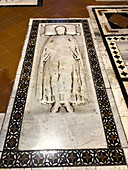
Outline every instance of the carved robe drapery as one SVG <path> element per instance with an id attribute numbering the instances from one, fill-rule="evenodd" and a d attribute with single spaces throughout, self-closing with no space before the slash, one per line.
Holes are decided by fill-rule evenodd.
<path id="1" fill-rule="evenodd" d="M 83 64 L 83 60 L 80 53 L 76 39 L 73 36 L 69 35 L 55 35 L 57 36 L 53 36 L 49 37 L 45 44 L 42 48 L 38 73 L 37 82 L 37 96 L 39 101 L 44 104 L 52 104 L 57 103 L 58 107 L 64 104 L 68 111 L 68 109 L 69 103 L 70 105 L 86 103 L 87 99 L 87 90 L 85 82 Z"/>

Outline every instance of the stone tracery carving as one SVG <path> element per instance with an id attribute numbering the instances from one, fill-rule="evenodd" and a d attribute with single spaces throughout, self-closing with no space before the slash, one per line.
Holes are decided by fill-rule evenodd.
<path id="1" fill-rule="evenodd" d="M 58 112 L 62 106 L 68 112 L 74 111 L 74 105 L 78 105 L 85 104 L 87 101 L 87 90 L 85 81 L 84 77 L 83 64 L 83 60 L 81 55 L 80 52 L 77 41 L 74 36 L 66 34 L 66 27 L 64 26 L 57 26 L 55 27 L 56 35 L 50 36 L 49 37 L 43 46 L 41 54 L 37 80 L 37 91 L 36 95 L 37 95 L 39 101 L 43 104 L 51 104 L 51 108 L 50 110 L 54 112 Z"/>

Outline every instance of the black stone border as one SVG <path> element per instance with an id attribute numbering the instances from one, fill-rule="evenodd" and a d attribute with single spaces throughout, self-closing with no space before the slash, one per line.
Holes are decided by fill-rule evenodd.
<path id="1" fill-rule="evenodd" d="M 84 166 L 101 166 L 106 165 L 110 166 L 110 165 L 114 166 L 121 165 L 126 165 L 124 155 L 124 153 L 122 149 L 77 149 L 75 150 L 56 150 L 30 151 L 10 151 L 12 152 L 4 151 L 3 153 L 1 163 L 4 168 L 21 168 L 48 167 L 55 167 Z"/>
<path id="2" fill-rule="evenodd" d="M 38 0 L 38 1 L 37 5 L 0 5 L 0 7 L 41 7 L 43 4 L 43 0 Z"/>
<path id="3" fill-rule="evenodd" d="M 92 166 L 101 165 L 125 165 L 126 163 L 123 150 L 122 150 L 118 134 L 114 120 L 111 108 L 108 97 L 106 91 L 102 75 L 99 64 L 94 45 L 88 22 L 86 19 L 81 20 L 77 19 L 73 20 L 74 19 L 68 20 L 33 20 L 31 31 L 24 61 L 19 83 L 13 107 L 9 125 L 4 147 L 4 150 L 2 154 L 1 165 L 2 168 L 11 167 L 9 168 L 16 167 L 44 167 L 59 166 L 57 167 L 64 166 L 79 166 L 94 165 Z M 58 150 L 53 150 L 47 151 L 49 150 L 37 151 L 19 151 L 18 148 L 21 128 L 22 122 L 25 106 L 29 84 L 31 73 L 33 61 L 35 47 L 37 36 L 39 23 L 82 23 L 84 32 L 85 40 L 87 48 L 93 80 L 95 88 L 102 120 L 108 148 L 104 149 L 90 149 Z M 36 157 L 37 162 L 34 161 Z"/>

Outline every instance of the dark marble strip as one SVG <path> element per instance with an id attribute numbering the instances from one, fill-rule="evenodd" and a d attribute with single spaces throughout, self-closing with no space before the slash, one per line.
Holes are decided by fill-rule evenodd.
<path id="1" fill-rule="evenodd" d="M 7 152 L 9 151 L 4 152 L 2 157 L 1 164 L 0 166 L 3 168 L 19 168 L 24 167 L 22 168 L 35 167 L 54 167 L 73 166 L 92 166 L 113 165 L 123 165 L 127 164 L 125 162 L 124 153 L 122 149 L 78 149 L 74 150 L 55 150 L 31 151 L 15 151 Z"/>

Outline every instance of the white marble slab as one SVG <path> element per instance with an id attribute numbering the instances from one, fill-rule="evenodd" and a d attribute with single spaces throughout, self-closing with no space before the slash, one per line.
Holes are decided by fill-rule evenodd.
<path id="1" fill-rule="evenodd" d="M 128 168 L 125 164 L 125 166 L 104 166 L 96 167 L 96 170 L 128 170 Z"/>
<path id="2" fill-rule="evenodd" d="M 122 126 L 122 121 L 121 122 L 120 117 L 118 111 L 117 107 L 116 107 L 113 95 L 111 89 L 107 89 L 107 92 L 110 103 L 112 109 L 113 115 L 116 125 L 116 126 L 119 136 L 122 148 L 123 147 L 124 148 L 128 147 L 128 143 L 126 139 L 125 133 L 127 133 L 125 128 L 125 132 L 124 134 L 124 130 Z M 121 118 L 122 120 L 122 116 Z"/>
<path id="3" fill-rule="evenodd" d="M 43 167 L 45 168 L 32 168 L 32 170 L 64 170 L 64 168 L 62 167 L 50 167 L 52 168 L 46 167 L 47 168 Z"/>
<path id="4" fill-rule="evenodd" d="M 31 170 L 31 168 L 9 168 L 9 170 Z"/>
<path id="5" fill-rule="evenodd" d="M 125 130 L 125 133 L 128 141 L 128 117 L 121 117 L 122 123 Z"/>
<path id="6" fill-rule="evenodd" d="M 10 98 L 9 104 L 7 110 L 4 121 L 0 134 L 0 151 L 3 151 L 4 142 L 5 142 L 6 135 L 8 128 L 8 126 L 10 118 L 13 105 L 14 99 L 15 98 Z"/>
<path id="7" fill-rule="evenodd" d="M 95 170 L 95 167 L 90 167 L 92 166 L 86 167 L 82 166 L 84 167 L 64 167 L 64 170 Z"/>
<path id="8" fill-rule="evenodd" d="M 37 42 L 36 46 L 39 48 L 36 48 L 35 55 L 30 84 L 26 105 L 23 122 L 19 146 L 19 149 L 23 150 L 24 149 L 51 149 L 84 148 L 95 148 L 106 147 L 106 143 L 103 129 L 98 105 L 94 87 L 92 79 L 90 79 L 91 75 L 89 63 L 83 37 L 79 35 L 75 37 L 78 42 L 82 42 L 80 46 L 80 50 L 83 56 L 85 56 L 84 60 L 85 68 L 85 79 L 87 86 L 88 100 L 87 104 L 76 108 L 75 112 L 70 113 L 66 113 L 64 109 L 57 113 L 50 113 L 48 105 L 44 106 L 38 102 L 35 96 L 36 76 L 38 66 L 39 56 L 40 50 L 42 46 L 44 41 L 48 37 L 42 36 L 38 36 Z M 83 33 L 80 26 L 78 32 Z M 40 30 L 42 33 L 42 26 L 40 26 Z M 70 34 L 74 34 L 73 30 Z M 30 141 L 34 141 L 31 144 Z M 33 129 L 33 131 L 30 130 Z"/>
<path id="9" fill-rule="evenodd" d="M 0 131 L 1 131 L 3 123 L 4 117 L 5 117 L 5 113 L 0 113 Z"/>
<path id="10" fill-rule="evenodd" d="M 128 66 L 128 56 L 127 58 L 128 50 L 128 41 L 123 41 L 125 42 L 121 41 L 122 42 L 118 41 L 120 42 L 116 42 L 119 50 L 124 61 L 126 66 Z"/>
<path id="11" fill-rule="evenodd" d="M 128 167 L 128 148 L 124 148 L 124 152 L 126 160 L 127 165 Z"/>
<path id="12" fill-rule="evenodd" d="M 124 86 L 127 93 L 128 95 L 128 81 L 123 81 Z"/>
<path id="13" fill-rule="evenodd" d="M 2 170 L 32 170 L 32 168 L 5 168 L 7 169 L 2 168 Z M 41 169 L 39 168 L 38 168 L 39 170 Z"/>

